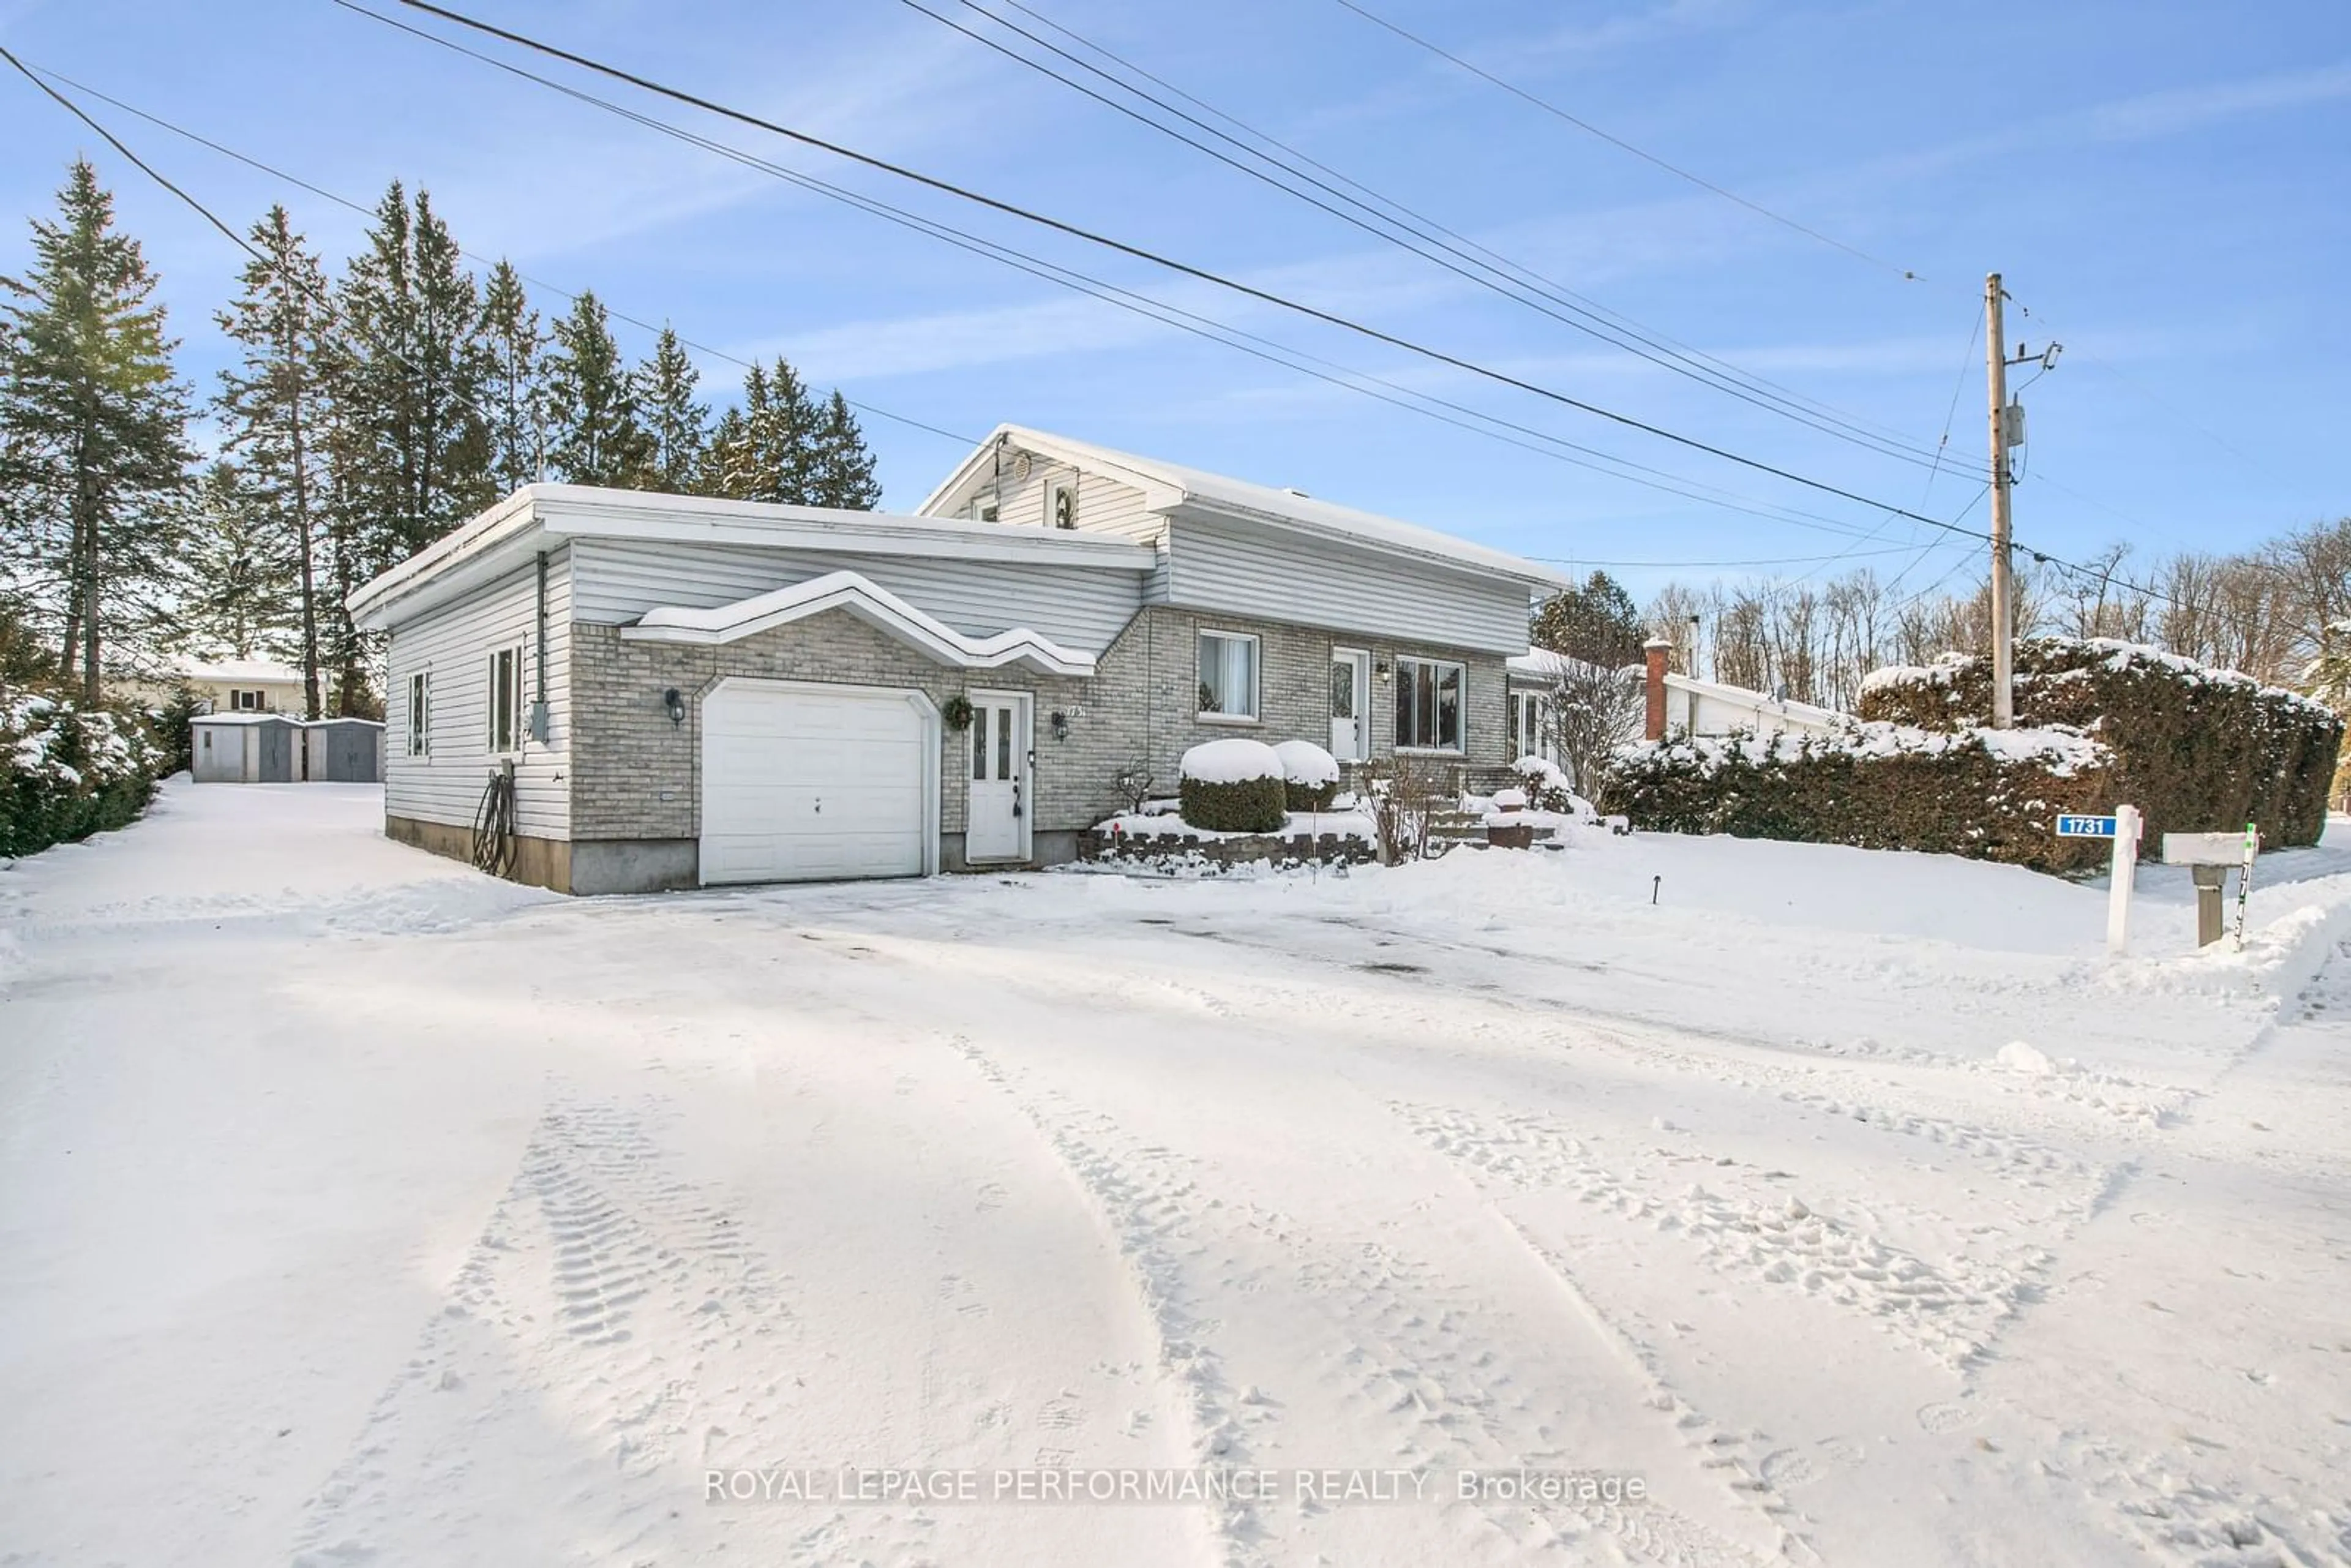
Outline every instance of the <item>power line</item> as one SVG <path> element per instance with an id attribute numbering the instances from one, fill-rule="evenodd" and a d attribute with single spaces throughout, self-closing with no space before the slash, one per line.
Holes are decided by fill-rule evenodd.
<path id="1" fill-rule="evenodd" d="M 1155 108 L 1213 137 L 1268 168 L 1247 162 L 933 9 L 923 0 L 900 0 L 910 9 L 1083 96 L 1374 237 L 1421 257 L 1460 278 L 1675 374 L 1882 455 L 1927 465 L 1931 455 L 1897 434 L 1890 440 L 1832 412 L 1826 420 L 1782 397 L 1762 392 L 1680 353 L 1650 351 L 1657 346 L 1638 332 L 1621 328 L 1506 260 L 1499 267 L 1435 232 L 1414 214 L 1400 218 L 1304 170 L 1270 155 L 1163 99 L 1124 81 L 972 0 L 957 0 L 957 4 Z M 1377 201 L 1401 214 L 1407 210 L 1373 192 Z M 1290 183 L 1301 181 L 1331 197 L 1330 201 Z M 1281 145 L 1252 131 L 1270 145 Z"/>
<path id="2" fill-rule="evenodd" d="M 1114 238 L 1021 205 L 748 113 L 423 0 L 399 0 L 400 4 L 637 88 L 839 156 L 893 176 L 1428 360 L 1685 447 L 1834 497 L 1940 528 L 1950 527 L 1937 519 L 1647 422 L 1327 310 Z M 350 0 L 334 0 L 340 6 L 380 22 L 388 20 Z"/>
<path id="3" fill-rule="evenodd" d="M 1853 558 L 1907 553 L 1907 544 L 1886 549 L 1857 552 L 1842 552 L 1834 556 L 1813 556 L 1707 560 L 1611 560 L 1579 557 L 1531 556 L 1527 559 L 1552 564 L 1601 568 L 1680 570 L 1719 569 L 1804 564 Z"/>
<path id="4" fill-rule="evenodd" d="M 109 141 L 116 149 L 261 261 L 268 260 L 180 188 L 163 178 L 41 78 L 46 77 L 208 150 L 364 216 L 373 217 L 374 209 L 107 94 L 48 68 L 33 67 L 0 47 L 0 55 Z M 861 412 L 929 433 L 967 446 L 977 445 L 977 440 L 860 401 L 844 398 L 844 402 Z M 747 370 L 755 363 L 715 347 L 681 336 L 678 340 L 687 348 Z M 518 270 L 516 275 L 530 287 L 576 303 L 580 295 Z M 655 335 L 663 329 L 606 304 L 609 316 Z M 459 254 L 484 267 L 496 265 L 492 258 L 461 247 Z M 384 350 L 403 364 L 407 362 L 388 349 Z"/>
<path id="5" fill-rule="evenodd" d="M 1334 0 L 1340 6 L 1537 108 L 1671 174 L 1784 227 L 1907 280 L 1918 280 L 1916 274 L 1736 193 L 1593 124 L 1364 8 L 1353 0 Z"/>
<path id="6" fill-rule="evenodd" d="M 354 5 L 346 5 L 394 28 L 499 70 L 866 213 L 1152 320 L 1336 386 L 1506 444 L 1663 492 L 1783 524 L 1851 537 L 1859 531 L 1852 526 L 1777 504 L 1766 511 L 1716 486 L 1678 476 L 1352 368 L 913 213 L 772 162 Z"/>
<path id="7" fill-rule="evenodd" d="M 1082 47 L 1292 159 L 1489 261 L 1547 292 L 1549 297 L 1593 314 L 1646 344 L 1691 362 L 1708 364 L 1754 387 L 1762 388 L 1855 428 L 1871 428 L 1898 442 L 1907 439 L 1901 433 L 1695 348 L 1583 294 L 1314 158 L 1311 154 L 1205 100 L 1019 0 L 997 0 Z M 1004 19 L 970 0 L 957 2 L 1008 26 Z M 1136 91 L 1130 83 L 1120 83 L 1126 90 Z"/>

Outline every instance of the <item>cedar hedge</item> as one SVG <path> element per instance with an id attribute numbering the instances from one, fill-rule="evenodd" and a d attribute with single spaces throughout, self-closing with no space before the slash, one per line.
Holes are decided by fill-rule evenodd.
<path id="1" fill-rule="evenodd" d="M 1287 825 L 1287 784 L 1280 777 L 1266 777 L 1229 782 L 1217 782 L 1186 777 L 1181 780 L 1179 795 L 1181 820 L 1192 826 L 1211 831 L 1250 833 L 1278 833 Z"/>
<path id="2" fill-rule="evenodd" d="M 16 858 L 126 825 L 140 814 L 152 795 L 162 754 L 139 720 L 104 709 L 83 710 L 69 701 L 0 687 L 0 858 Z"/>
<path id="3" fill-rule="evenodd" d="M 2103 841 L 2056 839 L 2052 820 L 2059 813 L 2103 810 L 2112 800 L 2112 754 L 2078 734 L 2056 731 L 1938 732 L 1875 722 L 1831 736 L 1740 733 L 1632 745 L 1619 750 L 1606 809 L 1625 812 L 1637 828 L 1958 854 L 2061 873 L 2093 872 L 2111 852 Z"/>
<path id="4" fill-rule="evenodd" d="M 2255 821 L 2271 846 L 2314 844 L 2325 826 L 2328 795 L 2344 734 L 2343 721 L 2325 706 L 2299 695 L 2152 649 L 2116 641 L 2044 637 L 2021 641 L 2016 649 L 2014 704 L 2018 725 L 2071 727 L 2102 742 L 2113 754 L 2110 803 L 2127 800 L 2146 816 L 2142 853 L 2157 856 L 2164 831 L 2232 831 Z M 1951 655 L 1931 666 L 1880 670 L 1865 682 L 1858 706 L 1861 717 L 1947 731 L 1988 721 L 1991 704 L 1991 661 L 1980 656 Z"/>

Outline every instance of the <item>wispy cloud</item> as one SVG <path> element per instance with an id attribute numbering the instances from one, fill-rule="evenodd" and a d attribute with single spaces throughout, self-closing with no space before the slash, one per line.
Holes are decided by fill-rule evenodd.
<path id="1" fill-rule="evenodd" d="M 2095 138 L 2112 141 L 2137 141 L 2169 135 L 2220 121 L 2293 109 L 2351 96 L 2351 61 L 2325 67 L 2154 92 L 2095 107 L 2084 116 L 2084 128 Z"/>

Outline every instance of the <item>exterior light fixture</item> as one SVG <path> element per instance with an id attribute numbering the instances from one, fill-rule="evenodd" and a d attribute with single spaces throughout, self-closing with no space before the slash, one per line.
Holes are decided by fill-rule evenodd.
<path id="1" fill-rule="evenodd" d="M 1055 741 L 1067 741 L 1070 731 L 1070 722 L 1066 712 L 1056 710 L 1051 713 L 1050 719 L 1050 731 Z"/>
<path id="2" fill-rule="evenodd" d="M 663 695 L 664 706 L 674 727 L 682 727 L 685 715 L 685 706 L 678 688 L 672 687 L 665 690 Z"/>

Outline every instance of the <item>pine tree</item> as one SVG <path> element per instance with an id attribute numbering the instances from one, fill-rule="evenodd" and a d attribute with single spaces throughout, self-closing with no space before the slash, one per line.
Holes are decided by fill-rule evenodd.
<path id="1" fill-rule="evenodd" d="M 741 408 L 727 408 L 712 426 L 698 469 L 694 493 L 703 496 L 727 498 L 741 498 L 732 486 L 729 466 L 742 452 L 747 439 L 747 423 Z"/>
<path id="2" fill-rule="evenodd" d="M 707 405 L 694 400 L 699 374 L 673 329 L 665 326 L 657 340 L 653 355 L 636 371 L 637 392 L 650 444 L 649 464 L 643 481 L 652 488 L 675 494 L 692 494 L 702 472 L 710 434 Z"/>
<path id="3" fill-rule="evenodd" d="M 240 528 L 248 518 L 275 540 L 274 552 L 291 562 L 305 692 L 305 717 L 320 716 L 320 584 L 318 565 L 320 494 L 326 456 L 319 443 L 334 329 L 325 275 L 316 256 L 305 249 L 282 206 L 275 206 L 251 231 L 251 245 L 261 254 L 240 273 L 245 292 L 216 319 L 225 333 L 244 348 L 242 369 L 223 371 L 216 403 L 225 429 L 225 448 L 241 461 L 236 497 Z"/>
<path id="4" fill-rule="evenodd" d="M 483 292 L 483 335 L 492 361 L 486 392 L 487 420 L 492 445 L 492 470 L 499 492 L 509 494 L 540 477 L 546 441 L 542 350 L 548 342 L 536 310 L 529 308 L 522 281 L 510 264 L 501 259 L 491 271 Z"/>
<path id="5" fill-rule="evenodd" d="M 300 624 L 296 573 L 285 558 L 284 538 L 248 490 L 246 475 L 233 463 L 216 462 L 197 485 L 193 503 L 197 512 L 183 559 L 184 584 L 180 595 L 181 643 L 208 653 L 223 651 L 235 659 L 277 655 L 309 630 Z"/>
<path id="6" fill-rule="evenodd" d="M 1594 570 L 1582 587 L 1571 587 L 1545 601 L 1533 614 L 1530 640 L 1535 644 L 1604 668 L 1614 669 L 1640 662 L 1646 631 L 1630 595 L 1605 572 Z"/>
<path id="7" fill-rule="evenodd" d="M 707 493 L 738 501 L 777 499 L 782 479 L 769 460 L 773 455 L 761 445 L 762 435 L 772 426 L 767 373 L 756 361 L 747 370 L 742 404 L 726 413 L 714 434 Z"/>
<path id="8" fill-rule="evenodd" d="M 820 413 L 798 372 L 779 354 L 769 375 L 767 425 L 753 436 L 770 455 L 765 461 L 777 478 L 776 494 L 763 498 L 796 505 L 812 505 L 816 483 Z"/>
<path id="9" fill-rule="evenodd" d="M 108 639 L 131 629 L 144 595 L 167 581 L 192 455 L 187 445 L 188 391 L 173 375 L 164 309 L 150 301 L 157 283 L 136 241 L 115 231 L 111 199 L 87 162 L 77 160 L 61 192 L 57 220 L 33 222 L 34 265 L 22 278 L 0 278 L 9 296 L 0 384 L 0 505 L 11 549 L 43 587 L 59 629 L 58 675 L 70 678 L 78 661 L 83 697 L 99 701 Z"/>
<path id="10" fill-rule="evenodd" d="M 407 559 L 487 505 L 496 494 L 484 393 L 492 369 L 475 286 L 450 235 L 421 191 L 411 204 L 396 180 L 380 204 L 363 252 L 350 267 L 340 298 L 346 365 L 339 382 L 352 440 L 371 456 L 348 477 L 371 491 L 375 537 L 363 542 L 381 565 Z"/>
<path id="11" fill-rule="evenodd" d="M 652 440 L 640 417 L 636 391 L 610 331 L 608 313 L 591 291 L 578 296 L 571 311 L 554 325 L 554 349 L 547 358 L 547 385 L 550 423 L 549 468 L 566 483 L 631 487 L 641 483 L 652 462 Z"/>
<path id="12" fill-rule="evenodd" d="M 817 432 L 810 504 L 843 509 L 872 510 L 880 501 L 881 487 L 875 476 L 875 459 L 865 444 L 858 423 L 843 395 L 836 388 L 824 406 Z"/>

